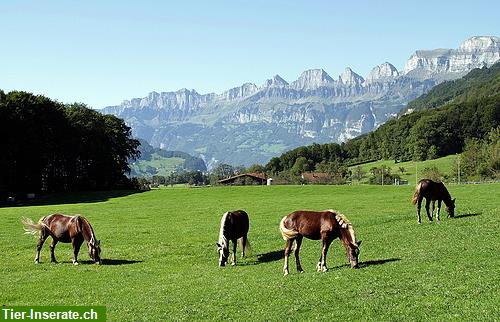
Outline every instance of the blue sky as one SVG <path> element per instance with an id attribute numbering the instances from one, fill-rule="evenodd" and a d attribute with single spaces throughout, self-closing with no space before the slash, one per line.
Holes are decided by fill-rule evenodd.
<path id="1" fill-rule="evenodd" d="M 296 80 L 302 71 L 313 68 L 324 68 L 334 79 L 348 66 L 364 78 L 374 66 L 387 61 L 402 69 L 406 60 L 416 49 L 456 48 L 466 39 L 475 35 L 500 35 L 500 1 L 355 1 L 131 1 L 54 1 L 0 1 L 0 28 L 2 37 L 0 48 L 0 89 L 5 91 L 22 90 L 44 95 L 65 103 L 83 102 L 95 108 L 118 104 L 125 99 L 145 96 L 152 91 L 174 91 L 181 88 L 196 89 L 199 93 L 219 92 L 249 82 L 261 84 L 277 73 L 289 82 Z"/>

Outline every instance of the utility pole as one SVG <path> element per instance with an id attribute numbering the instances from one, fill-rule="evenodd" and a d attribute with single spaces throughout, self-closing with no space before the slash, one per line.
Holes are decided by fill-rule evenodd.
<path id="1" fill-rule="evenodd" d="M 416 181 L 415 185 L 417 185 L 418 181 L 418 172 L 417 163 L 415 163 L 415 177 Z"/>

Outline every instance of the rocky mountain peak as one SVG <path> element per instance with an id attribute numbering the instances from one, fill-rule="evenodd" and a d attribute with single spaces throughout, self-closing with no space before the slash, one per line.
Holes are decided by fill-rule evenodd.
<path id="1" fill-rule="evenodd" d="M 277 75 L 274 75 L 272 79 L 268 79 L 264 84 L 264 87 L 282 87 L 290 85 L 280 76 L 276 74 Z"/>
<path id="2" fill-rule="evenodd" d="M 468 39 L 461 44 L 459 48 L 460 51 L 474 52 L 475 51 L 488 51 L 497 50 L 497 52 L 500 47 L 500 38 L 493 36 L 475 36 Z"/>
<path id="3" fill-rule="evenodd" d="M 346 68 L 343 73 L 339 76 L 339 80 L 342 84 L 351 86 L 352 85 L 359 85 L 364 82 L 364 81 L 363 77 L 362 77 L 353 71 L 350 67 L 346 67 Z"/>
<path id="4" fill-rule="evenodd" d="M 246 97 L 251 95 L 257 92 L 258 88 L 255 84 L 251 83 L 245 83 L 239 87 L 235 87 L 228 90 L 224 92 L 220 95 L 221 98 L 229 100 L 238 99 Z"/>
<path id="5" fill-rule="evenodd" d="M 297 80 L 293 82 L 291 86 L 295 89 L 300 90 L 308 90 L 315 89 L 322 86 L 328 86 L 333 84 L 334 80 L 322 69 L 311 69 L 303 72 Z"/>
<path id="6" fill-rule="evenodd" d="M 385 80 L 394 78 L 399 76 L 399 73 L 395 66 L 394 66 L 388 62 L 386 62 L 373 68 L 369 74 L 366 79 L 367 82 L 383 81 Z"/>
<path id="7" fill-rule="evenodd" d="M 429 78 L 441 80 L 442 79 L 453 79 L 462 76 L 473 68 L 480 68 L 486 66 L 490 66 L 500 59 L 500 38 L 493 36 L 476 36 L 468 39 L 461 44 L 458 49 L 447 49 L 421 50 L 417 51 L 410 57 L 405 66 L 404 70 L 404 74 L 417 79 L 424 79 Z"/>

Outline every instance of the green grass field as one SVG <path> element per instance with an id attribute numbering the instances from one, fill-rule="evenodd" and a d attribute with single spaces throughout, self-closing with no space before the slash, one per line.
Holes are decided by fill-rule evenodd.
<path id="1" fill-rule="evenodd" d="M 421 172 L 426 168 L 436 167 L 442 174 L 452 177 L 454 176 L 453 169 L 454 164 L 457 158 L 457 155 L 451 155 L 433 160 L 417 161 L 410 161 L 395 163 L 394 160 L 383 160 L 362 164 L 360 165 L 367 178 L 370 174 L 370 168 L 385 166 L 391 169 L 391 173 L 400 175 L 402 180 L 408 180 L 410 185 L 416 185 L 416 177 L 419 180 L 425 178 L 425 175 Z M 358 166 L 353 166 L 348 169 L 353 170 Z M 360 182 L 366 183 L 369 179 L 365 179 Z M 401 167 L 405 169 L 404 173 L 400 171 Z"/>
<path id="2" fill-rule="evenodd" d="M 448 219 L 444 214 L 441 224 L 425 222 L 418 226 L 414 207 L 409 203 L 414 186 L 262 186 L 162 189 L 127 195 L 116 193 L 89 193 L 46 200 L 47 205 L 0 208 L 0 248 L 0 304 L 5 305 L 106 305 L 108 321 L 235 320 L 338 320 L 428 320 L 437 321 L 460 320 L 498 320 L 500 313 L 500 285 L 499 184 L 479 185 L 448 185 L 451 195 L 457 198 L 456 219 Z M 283 216 L 294 210 L 303 209 L 323 210 L 332 208 L 344 213 L 353 223 L 358 239 L 362 240 L 359 270 L 350 269 L 343 248 L 338 240 L 333 243 L 328 256 L 329 273 L 316 273 L 315 266 L 320 254 L 320 242 L 305 240 L 301 251 L 304 274 L 297 274 L 292 257 L 290 276 L 282 277 L 282 251 L 284 243 L 278 231 L 278 223 Z M 103 248 L 104 265 L 100 266 L 84 262 L 78 266 L 71 265 L 71 245 L 59 244 L 55 251 L 60 264 L 49 264 L 48 243 L 44 246 L 40 265 L 33 264 L 36 239 L 24 234 L 19 220 L 24 216 L 37 220 L 42 216 L 55 212 L 84 214 L 91 222 Z M 253 249 L 249 257 L 239 261 L 238 266 L 218 268 L 215 244 L 218 236 L 220 218 L 224 211 L 244 208 L 249 213 L 251 225 L 249 236 Z M 79 260 L 88 260 L 87 247 L 83 245 Z"/>
<path id="3" fill-rule="evenodd" d="M 168 176 L 184 164 L 184 159 L 176 157 L 167 158 L 156 155 L 158 154 L 153 154 L 152 160 L 146 161 L 148 160 L 138 160 L 132 164 L 132 168 L 136 173 L 144 175 L 148 175 L 148 167 L 152 167 L 157 169 L 157 175 Z"/>

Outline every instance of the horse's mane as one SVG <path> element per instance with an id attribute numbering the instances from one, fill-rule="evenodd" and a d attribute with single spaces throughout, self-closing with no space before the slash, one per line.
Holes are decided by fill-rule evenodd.
<path id="1" fill-rule="evenodd" d="M 225 237 L 226 226 L 230 212 L 225 212 L 227 213 L 224 213 L 221 219 L 220 229 L 219 236 L 219 243 L 221 243 L 221 245 L 226 244 L 227 244 L 227 237 Z"/>
<path id="2" fill-rule="evenodd" d="M 75 215 L 74 218 L 78 220 L 81 220 L 82 226 L 82 230 L 85 240 L 91 244 L 95 243 L 96 239 L 95 238 L 95 234 L 91 225 L 89 221 L 84 217 L 80 215 Z M 87 233 L 84 226 L 87 226 L 90 233 L 90 236 L 87 236 Z"/>
<path id="3" fill-rule="evenodd" d="M 444 201 L 445 200 L 452 200 L 451 195 L 448 190 L 444 184 L 445 183 L 439 182 L 439 186 L 441 186 L 442 194 L 443 192 L 443 197 L 445 197 Z"/>
<path id="4" fill-rule="evenodd" d="M 346 216 L 341 213 L 337 211 L 331 209 L 326 211 L 333 213 L 335 219 L 341 228 L 341 231 L 347 232 L 347 234 L 342 233 L 342 239 L 345 239 L 346 242 L 356 245 L 356 239 L 354 231 L 352 224 L 347 218 Z"/>

